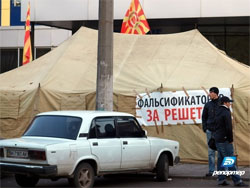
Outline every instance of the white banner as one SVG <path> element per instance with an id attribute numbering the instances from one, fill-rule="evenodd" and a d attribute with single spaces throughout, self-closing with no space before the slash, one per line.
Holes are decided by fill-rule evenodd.
<path id="1" fill-rule="evenodd" d="M 159 125 L 164 124 L 162 125 L 174 124 L 172 125 L 181 124 L 188 124 L 201 123 L 202 110 L 205 104 L 210 100 L 204 90 L 187 90 L 188 97 L 184 91 L 168 92 L 154 92 L 149 94 L 145 93 L 140 94 L 136 99 L 136 115 L 138 120 L 142 124 L 146 126 L 151 126 L 156 124 Z M 220 96 L 226 96 L 231 98 L 231 93 L 229 88 L 219 88 Z"/>

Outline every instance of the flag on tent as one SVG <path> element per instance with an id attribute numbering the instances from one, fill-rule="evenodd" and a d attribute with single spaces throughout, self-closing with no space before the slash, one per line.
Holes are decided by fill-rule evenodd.
<path id="1" fill-rule="evenodd" d="M 123 20 L 121 31 L 121 33 L 136 34 L 146 34 L 150 29 L 142 8 L 140 4 L 139 0 L 132 0 L 132 1 L 128 10 L 127 11 Z"/>
<path id="2" fill-rule="evenodd" d="M 31 47 L 30 30 L 30 3 L 28 3 L 27 15 L 26 16 L 25 33 L 24 43 L 23 54 L 23 65 L 28 63 L 32 61 L 32 51 Z"/>

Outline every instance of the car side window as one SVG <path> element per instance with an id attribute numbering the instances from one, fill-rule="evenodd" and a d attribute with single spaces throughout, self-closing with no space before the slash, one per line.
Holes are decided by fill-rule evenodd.
<path id="1" fill-rule="evenodd" d="M 116 137 L 116 133 L 115 124 L 114 118 L 97 118 L 93 120 L 91 126 L 89 133 L 89 138 L 114 138 Z"/>
<path id="2" fill-rule="evenodd" d="M 140 127 L 135 119 L 131 117 L 120 117 L 117 119 L 117 123 L 118 135 L 123 138 L 134 137 L 144 137 L 142 129 Z"/>

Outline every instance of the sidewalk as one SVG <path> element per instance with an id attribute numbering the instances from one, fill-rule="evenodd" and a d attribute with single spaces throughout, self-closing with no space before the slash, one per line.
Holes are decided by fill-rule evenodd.
<path id="1" fill-rule="evenodd" d="M 192 164 L 180 163 L 171 168 L 170 166 L 170 177 L 183 178 L 187 178 L 206 179 L 214 179 L 218 178 L 216 176 L 212 177 L 207 177 L 205 176 L 208 171 L 208 165 L 206 164 Z M 243 180 L 248 181 L 250 180 L 250 166 L 239 166 L 238 169 L 238 171 L 245 171 L 245 174 L 242 176 L 241 177 Z"/>
<path id="2" fill-rule="evenodd" d="M 217 178 L 217 176 L 211 177 L 207 177 L 205 176 L 208 171 L 208 165 L 200 164 L 192 164 L 180 163 L 174 166 L 175 167 L 170 166 L 170 178 L 185 178 L 204 179 L 212 179 L 216 180 Z M 239 168 L 238 166 L 238 171 L 245 171 L 245 173 L 242 177 L 241 175 L 242 180 L 246 181 L 247 184 L 249 184 L 250 178 L 250 166 L 240 166 Z M 0 179 L 2 178 L 0 175 Z M 0 174 L 1 176 L 1 172 Z M 8 174 L 7 176 L 9 176 Z"/>

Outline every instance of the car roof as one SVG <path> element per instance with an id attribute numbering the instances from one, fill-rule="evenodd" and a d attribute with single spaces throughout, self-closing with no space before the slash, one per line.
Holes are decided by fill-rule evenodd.
<path id="1" fill-rule="evenodd" d="M 77 111 L 71 110 L 69 111 L 55 111 L 45 112 L 37 114 L 37 116 L 50 115 L 54 115 L 59 116 L 57 115 L 64 116 L 68 116 L 85 117 L 87 116 L 90 117 L 109 116 L 132 116 L 133 118 L 133 115 L 128 113 L 121 112 L 107 111 Z"/>

